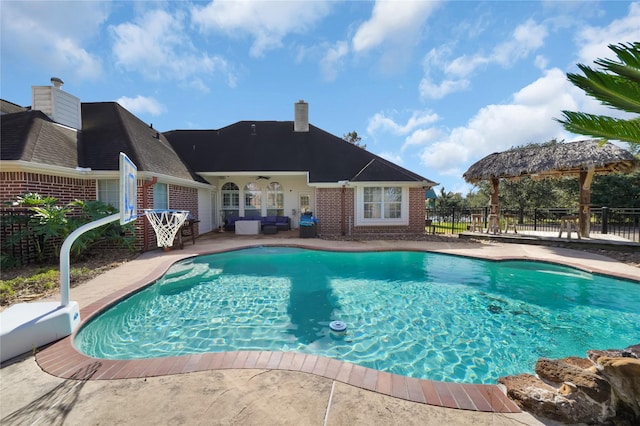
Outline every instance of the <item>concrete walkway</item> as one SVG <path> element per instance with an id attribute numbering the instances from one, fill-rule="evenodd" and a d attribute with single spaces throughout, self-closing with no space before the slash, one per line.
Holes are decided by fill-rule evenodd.
<path id="1" fill-rule="evenodd" d="M 0 424 L 132 424 L 311 425 L 372 425 L 401 424 L 502 425 L 543 424 L 527 413 L 507 414 L 485 413 L 451 409 L 406 401 L 307 373 L 263 369 L 245 370 L 217 370 L 139 379 L 107 380 L 60 379 L 41 371 L 32 354 L 26 354 L 2 365 L 0 372 Z M 390 241 L 329 241 L 316 239 L 244 237 L 200 239 L 193 245 L 186 245 L 184 250 L 158 251 L 149 252 L 72 290 L 70 297 L 83 307 L 130 286 L 136 282 L 149 282 L 160 276 L 175 261 L 193 255 L 260 245 L 289 245 L 313 248 L 349 250 L 375 250 L 396 249 L 423 250 L 492 259 L 525 259 L 549 261 L 573 266 L 589 271 L 612 274 L 631 279 L 640 279 L 640 270 L 605 257 L 569 249 L 528 245 L 468 242 Z"/>

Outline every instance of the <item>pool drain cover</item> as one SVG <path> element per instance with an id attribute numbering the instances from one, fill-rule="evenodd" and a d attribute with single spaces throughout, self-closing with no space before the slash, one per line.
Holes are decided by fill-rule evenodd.
<path id="1" fill-rule="evenodd" d="M 345 323 L 341 321 L 331 321 L 329 325 L 330 329 L 334 331 L 339 332 L 345 331 L 347 327 Z"/>

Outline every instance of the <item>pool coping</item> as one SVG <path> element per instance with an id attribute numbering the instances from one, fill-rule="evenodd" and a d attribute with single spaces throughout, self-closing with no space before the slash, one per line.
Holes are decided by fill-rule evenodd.
<path id="1" fill-rule="evenodd" d="M 463 410 L 499 413 L 521 413 L 520 408 L 507 397 L 500 386 L 489 384 L 464 384 L 420 379 L 388 373 L 325 357 L 294 352 L 248 351 L 205 353 L 171 357 L 136 360 L 110 360 L 93 358 L 80 353 L 73 344 L 74 338 L 83 325 L 95 315 L 131 294 L 151 284 L 163 275 L 173 263 L 192 256 L 211 254 L 259 246 L 279 246 L 296 247 L 316 250 L 357 251 L 352 249 L 318 247 L 312 244 L 278 243 L 272 244 L 249 244 L 217 249 L 193 247 L 191 251 L 178 256 L 168 256 L 143 278 L 80 309 L 82 323 L 72 334 L 36 352 L 36 360 L 41 369 L 54 376 L 67 379 L 102 380 L 130 379 L 181 374 L 202 371 L 232 369 L 255 369 L 291 371 L 312 374 L 367 390 L 412 402 Z M 524 259 L 520 257 L 492 257 L 485 260 L 526 260 L 549 261 L 541 259 Z M 416 250 L 411 248 L 378 248 L 366 248 L 365 251 Z M 423 249 L 424 252 L 443 252 L 438 250 Z M 567 262 L 563 264 L 585 269 Z"/>

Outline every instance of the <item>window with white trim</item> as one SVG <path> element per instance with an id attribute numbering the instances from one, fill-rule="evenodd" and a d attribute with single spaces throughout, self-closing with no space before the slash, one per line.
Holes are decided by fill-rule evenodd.
<path id="1" fill-rule="evenodd" d="M 169 209 L 168 185 L 164 183 L 157 183 L 153 185 L 153 208 L 156 210 L 165 210 Z"/>
<path id="2" fill-rule="evenodd" d="M 267 188 L 267 216 L 284 216 L 284 194 L 282 186 L 279 182 L 271 182 Z"/>
<path id="3" fill-rule="evenodd" d="M 97 180 L 97 188 L 98 192 L 97 197 L 98 200 L 119 209 L 119 180 L 115 179 L 111 179 L 107 180 Z"/>
<path id="4" fill-rule="evenodd" d="M 258 184 L 253 182 L 250 182 L 245 185 L 244 190 L 244 217 L 251 217 L 262 216 L 262 212 L 261 201 L 262 195 L 261 190 Z"/>
<path id="5" fill-rule="evenodd" d="M 398 186 L 366 186 L 357 188 L 357 211 L 356 224 L 361 225 L 408 225 L 408 200 L 409 198 L 408 189 Z"/>

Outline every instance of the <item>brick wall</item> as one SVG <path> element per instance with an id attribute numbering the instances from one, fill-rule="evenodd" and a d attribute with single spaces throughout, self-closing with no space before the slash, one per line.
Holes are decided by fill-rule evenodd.
<path id="1" fill-rule="evenodd" d="M 58 199 L 60 205 L 65 205 L 74 200 L 95 200 L 97 196 L 97 184 L 95 179 L 86 179 L 57 176 L 26 172 L 0 172 L 0 202 L 13 201 L 19 196 L 29 192 L 37 193 L 43 196 L 51 196 Z M 169 205 L 171 209 L 187 209 L 197 217 L 198 213 L 198 198 L 197 189 L 173 185 L 169 185 Z M 155 233 L 152 227 L 144 216 L 140 216 L 133 224 L 137 241 L 135 245 L 137 250 L 145 250 L 145 233 L 147 240 L 147 249 L 152 250 L 157 247 Z M 147 182 L 138 179 L 138 191 L 137 198 L 138 214 L 141 215 L 144 208 L 148 206 L 153 206 L 153 191 L 150 187 L 145 191 L 142 186 Z"/>
<path id="2" fill-rule="evenodd" d="M 96 181 L 93 179 L 86 179 L 58 176 L 47 175 L 28 172 L 0 172 L 0 202 L 13 201 L 19 196 L 23 195 L 30 192 L 39 194 L 43 196 L 51 196 L 57 198 L 61 204 L 67 204 L 75 199 L 88 200 L 94 200 L 96 197 Z"/>
<path id="3" fill-rule="evenodd" d="M 342 210 L 343 188 L 319 188 L 316 192 L 316 212 L 313 214 L 319 219 L 318 230 L 318 235 L 341 235 L 343 230 L 342 225 Z M 354 217 L 354 188 L 344 188 L 345 212 L 345 225 L 344 229 L 348 234 L 348 223 L 350 217 Z"/>
<path id="4" fill-rule="evenodd" d="M 351 188 L 345 188 L 345 232 L 349 234 L 349 218 L 351 218 L 351 235 L 380 233 L 391 234 L 424 234 L 424 223 L 425 213 L 424 192 L 423 188 L 409 188 L 409 226 L 355 226 L 355 190 Z M 342 235 L 342 188 L 321 188 L 316 191 L 316 216 L 319 220 L 318 235 Z"/>

